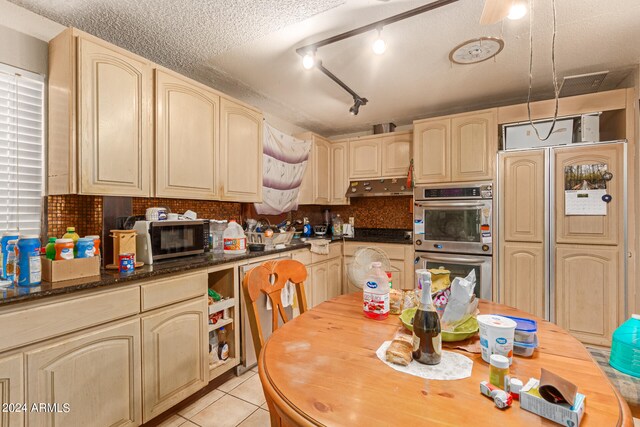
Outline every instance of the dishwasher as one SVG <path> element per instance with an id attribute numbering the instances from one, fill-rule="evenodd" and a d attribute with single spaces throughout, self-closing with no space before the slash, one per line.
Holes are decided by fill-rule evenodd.
<path id="1" fill-rule="evenodd" d="M 246 305 L 242 288 L 242 284 L 245 276 L 250 270 L 262 264 L 267 261 L 275 261 L 285 259 L 291 259 L 291 254 L 276 256 L 272 258 L 249 264 L 239 267 L 240 289 L 240 309 L 241 313 L 240 330 L 240 337 L 241 359 L 240 363 L 236 368 L 236 375 L 240 375 L 249 370 L 257 365 L 257 357 L 248 318 Z M 267 310 L 266 305 L 267 297 L 264 293 L 260 293 L 259 299 L 255 302 L 258 308 L 258 316 L 262 328 L 264 339 L 268 339 L 271 334 L 272 324 L 271 310 Z M 284 308 L 288 319 L 292 319 L 293 315 L 293 308 L 291 306 Z M 282 319 L 278 317 L 280 327 L 282 324 Z"/>

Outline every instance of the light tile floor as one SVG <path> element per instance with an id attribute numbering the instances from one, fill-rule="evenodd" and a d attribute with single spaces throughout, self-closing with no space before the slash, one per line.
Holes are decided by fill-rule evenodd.
<path id="1" fill-rule="evenodd" d="M 159 427 L 270 427 L 270 422 L 268 410 L 256 368 L 238 377 L 234 377 L 187 407 L 181 410 L 157 426 Z"/>

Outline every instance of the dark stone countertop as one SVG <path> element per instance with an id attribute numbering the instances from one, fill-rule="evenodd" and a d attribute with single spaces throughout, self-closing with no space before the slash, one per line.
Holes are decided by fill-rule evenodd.
<path id="1" fill-rule="evenodd" d="M 181 259 L 161 262 L 151 265 L 146 265 L 129 274 L 121 274 L 117 271 L 101 270 L 100 276 L 65 281 L 52 283 L 43 281 L 40 286 L 28 287 L 0 287 L 0 307 L 20 302 L 31 301 L 51 296 L 62 295 L 89 289 L 93 289 L 142 280 L 165 275 L 199 269 L 261 257 L 300 249 L 311 246 L 309 241 L 294 240 L 284 249 L 256 252 L 250 252 L 240 255 L 218 255 L 210 253 Z M 355 238 L 325 237 L 333 242 L 359 242 L 382 243 L 413 244 L 412 240 L 404 237 L 401 230 L 390 231 L 373 229 L 360 231 L 356 230 Z"/>

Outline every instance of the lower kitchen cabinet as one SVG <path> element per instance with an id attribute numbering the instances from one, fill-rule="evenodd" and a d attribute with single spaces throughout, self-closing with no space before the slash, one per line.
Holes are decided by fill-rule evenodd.
<path id="1" fill-rule="evenodd" d="M 343 293 L 342 288 L 342 256 L 331 260 L 327 262 L 328 274 L 327 300 L 338 296 Z"/>
<path id="2" fill-rule="evenodd" d="M 327 300 L 328 296 L 329 279 L 328 266 L 327 261 L 311 266 L 311 273 L 313 286 L 311 294 L 312 298 L 311 302 L 307 301 L 309 307 L 313 307 Z"/>
<path id="3" fill-rule="evenodd" d="M 500 276 L 501 289 L 500 302 L 545 319 L 545 272 L 544 243 L 503 242 L 500 266 Z"/>
<path id="4" fill-rule="evenodd" d="M 555 306 L 557 324 L 585 343 L 610 346 L 612 334 L 618 324 L 620 281 L 619 275 L 622 270 L 620 255 L 618 248 L 612 247 L 589 245 L 558 245 L 556 249 L 555 294 Z"/>
<path id="5" fill-rule="evenodd" d="M 308 275 L 305 284 L 305 293 L 308 309 L 343 293 L 342 254 L 342 243 L 331 243 L 328 255 L 323 255 L 312 253 L 307 249 L 296 252 L 292 254 L 292 259 L 300 262 L 304 264 L 307 270 Z"/>
<path id="6" fill-rule="evenodd" d="M 23 375 L 24 376 L 23 356 L 22 353 L 0 358 L 0 403 L 1 407 L 0 418 L 0 426 L 5 427 L 16 427 L 24 425 L 24 414 L 20 411 L 11 411 L 11 405 L 20 405 L 25 403 Z M 8 410 L 4 409 L 9 405 Z"/>
<path id="7" fill-rule="evenodd" d="M 26 353 L 27 405 L 46 403 L 58 405 L 55 412 L 27 412 L 28 426 L 136 426 L 142 423 L 140 369 L 140 320 L 136 318 L 130 320 L 95 329 L 72 336 L 45 342 L 37 348 Z M 66 413 L 63 404 L 69 405 Z"/>
<path id="8" fill-rule="evenodd" d="M 202 297 L 154 311 L 142 317 L 143 402 L 143 417 L 145 422 L 165 411 L 208 384 L 208 366 L 207 300 Z"/>

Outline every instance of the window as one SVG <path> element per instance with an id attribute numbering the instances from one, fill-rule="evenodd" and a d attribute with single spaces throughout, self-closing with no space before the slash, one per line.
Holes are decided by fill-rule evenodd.
<path id="1" fill-rule="evenodd" d="M 22 234 L 40 234 L 44 184 L 44 80 L 41 76 L 0 64 L 0 233 L 9 230 L 17 230 Z"/>

